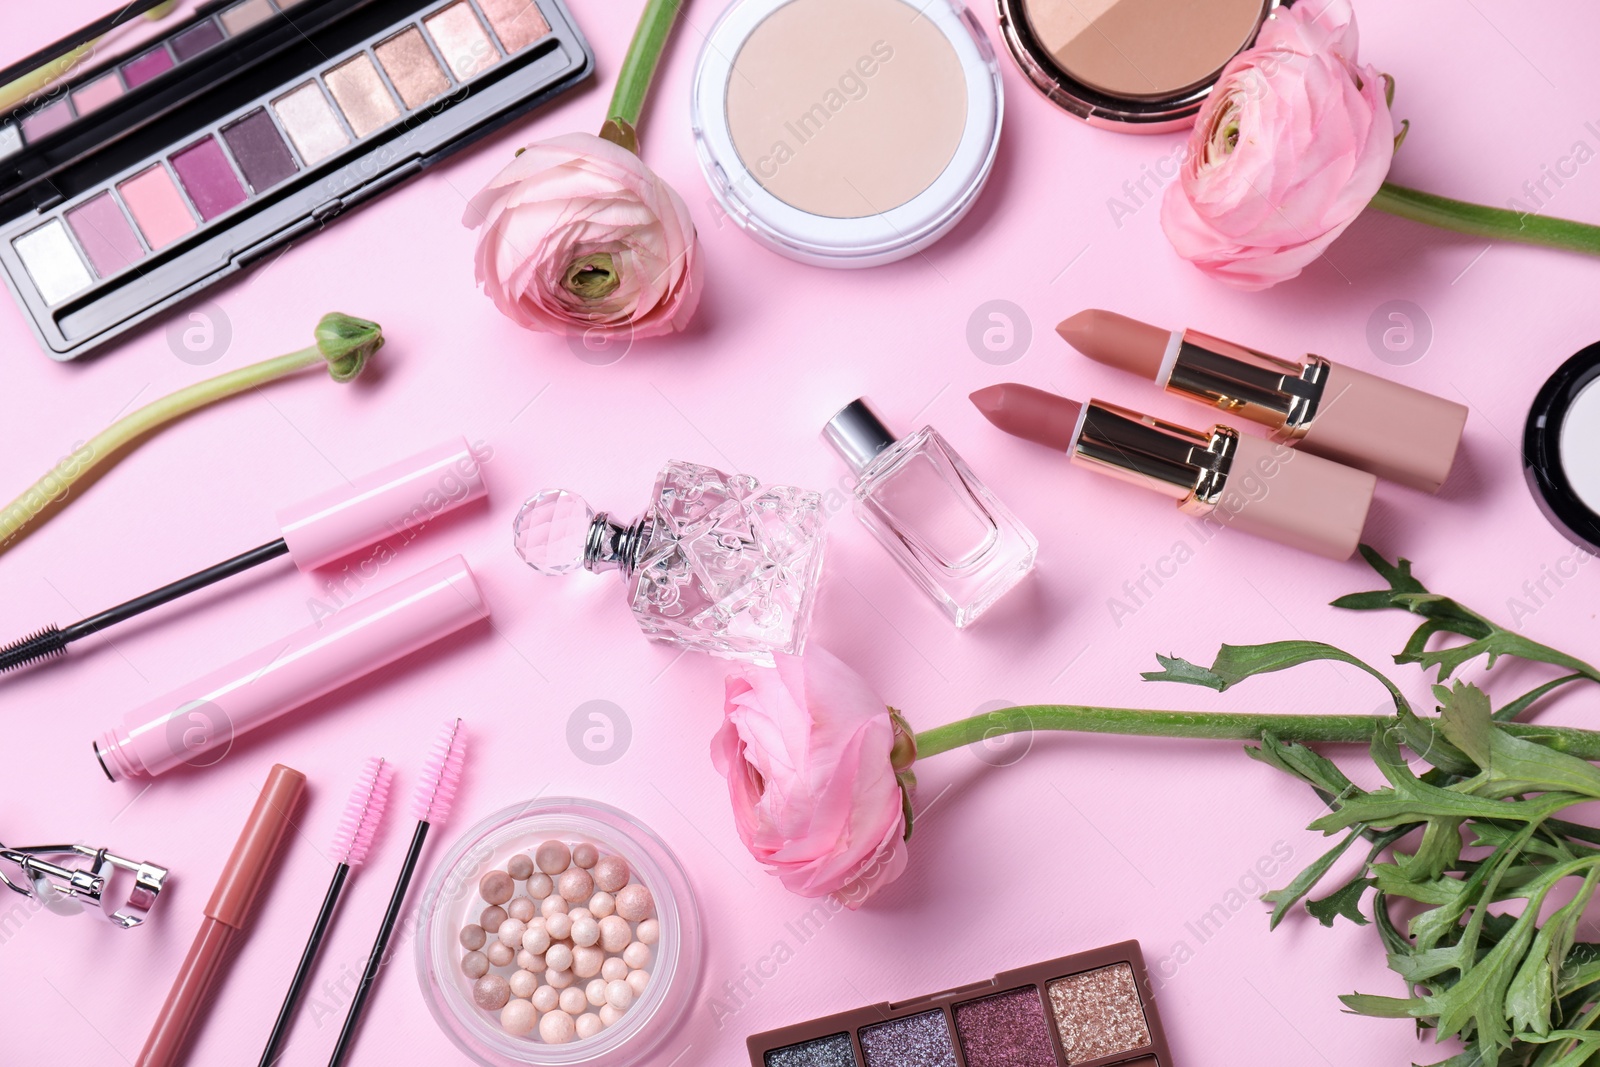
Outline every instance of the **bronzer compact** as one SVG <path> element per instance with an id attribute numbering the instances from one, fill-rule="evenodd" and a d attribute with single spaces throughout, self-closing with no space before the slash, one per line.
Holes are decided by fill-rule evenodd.
<path id="1" fill-rule="evenodd" d="M 1129 132 L 1154 133 L 1180 129 L 1190 124 L 1229 60 L 1253 44 L 1261 26 L 1279 4 L 1279 0 L 1189 0 L 1180 4 L 1164 0 L 999 0 L 1000 28 L 1009 50 L 1026 77 L 1053 103 L 1093 125 Z"/>
<path id="2" fill-rule="evenodd" d="M 1587 554 L 1600 554 L 1600 343 L 1589 345 L 1561 365 L 1540 389 L 1532 404 L 1525 426 L 1522 453 L 1527 482 L 1541 511 L 1564 536 Z M 1576 563 L 1587 562 L 1581 555 Z"/>
<path id="3" fill-rule="evenodd" d="M 584 79 L 593 57 L 561 0 L 229 0 L 203 6 L 135 56 L 91 63 L 0 117 L 0 269 L 46 350 L 57 359 L 74 359 L 303 236 Z M 0 72 L 0 85 L 25 76 L 93 42 L 106 28 L 97 24 Z"/>
<path id="4" fill-rule="evenodd" d="M 998 975 L 992 980 L 912 1000 L 863 1008 L 753 1036 L 747 1041 L 752 1067 L 1054 1067 L 1174 1067 L 1155 1004 L 1139 944 L 1127 942 Z"/>
<path id="5" fill-rule="evenodd" d="M 863 267 L 887 263 L 918 251 L 953 227 L 974 202 L 990 171 L 1001 135 L 1002 91 L 994 53 L 968 10 L 949 0 L 735 0 L 707 35 L 692 88 L 692 121 L 701 163 L 711 189 L 731 218 L 759 242 L 790 258 L 820 266 Z"/>

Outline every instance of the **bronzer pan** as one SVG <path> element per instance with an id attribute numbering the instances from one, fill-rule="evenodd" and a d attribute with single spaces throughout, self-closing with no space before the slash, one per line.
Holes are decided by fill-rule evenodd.
<path id="1" fill-rule="evenodd" d="M 1125 132 L 1156 133 L 1189 126 L 1228 61 L 1253 43 L 1262 24 L 1279 4 L 1279 0 L 999 0 L 1000 26 L 1010 52 L 1030 81 L 1058 106 L 1093 125 Z"/>

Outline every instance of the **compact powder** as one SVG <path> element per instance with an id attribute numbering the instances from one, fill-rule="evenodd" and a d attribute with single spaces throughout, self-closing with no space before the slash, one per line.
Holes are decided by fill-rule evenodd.
<path id="1" fill-rule="evenodd" d="M 734 145 L 744 165 L 769 193 L 797 209 L 830 218 L 856 218 L 884 213 L 906 204 L 929 187 L 945 170 L 961 141 L 967 114 L 966 76 L 952 44 L 918 9 L 899 0 L 794 0 L 773 12 L 752 32 L 735 58 L 727 86 L 727 119 Z"/>
<path id="2" fill-rule="evenodd" d="M 1577 497 L 1591 510 L 1600 512 L 1600 379 L 1583 387 L 1571 403 L 1563 417 L 1560 441 L 1563 470 Z"/>
<path id="3" fill-rule="evenodd" d="M 765 1067 L 858 1067 L 849 1035 L 842 1033 L 770 1051 L 765 1054 Z"/>
<path id="4" fill-rule="evenodd" d="M 958 1067 L 949 1030 L 942 1011 L 937 1010 L 862 1028 L 859 1032 L 859 1039 L 866 1062 L 865 1067 Z"/>
<path id="5" fill-rule="evenodd" d="M 953 1015 L 967 1067 L 1058 1067 L 1038 988 L 1030 986 L 957 1005 Z"/>
<path id="6" fill-rule="evenodd" d="M 1019 0 L 1024 16 L 1036 39 L 1069 77 L 1110 96 L 1137 99 L 1171 97 L 1212 81 L 1232 57 L 1248 45 L 1267 12 L 1262 0 Z"/>
<path id="7" fill-rule="evenodd" d="M 1053 981 L 1048 989 L 1051 1008 L 1067 1061 L 1073 1064 L 1150 1047 L 1151 1038 L 1133 971 L 1127 964 L 1118 964 Z"/>

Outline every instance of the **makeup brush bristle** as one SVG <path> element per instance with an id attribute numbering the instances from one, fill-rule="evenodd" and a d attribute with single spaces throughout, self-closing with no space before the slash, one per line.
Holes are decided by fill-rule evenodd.
<path id="1" fill-rule="evenodd" d="M 50 625 L 29 636 L 11 643 L 0 649 L 0 672 L 21 668 L 33 662 L 55 657 L 66 653 L 67 641 L 55 625 Z"/>
<path id="2" fill-rule="evenodd" d="M 335 861 L 353 867 L 359 866 L 365 859 L 374 839 L 388 801 L 394 770 L 393 765 L 379 756 L 367 759 L 356 785 L 351 793 L 333 840 L 333 857 Z"/>
<path id="3" fill-rule="evenodd" d="M 462 774 L 465 752 L 465 731 L 461 718 L 446 722 L 431 750 L 415 798 L 415 817 L 421 822 L 440 823 L 446 819 Z"/>

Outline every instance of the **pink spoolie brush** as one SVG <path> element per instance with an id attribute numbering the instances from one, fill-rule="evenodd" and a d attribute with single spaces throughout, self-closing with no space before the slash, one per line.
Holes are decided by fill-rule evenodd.
<path id="1" fill-rule="evenodd" d="M 366 761 L 335 833 L 331 853 L 336 862 L 334 875 L 261 1059 L 259 1067 L 271 1067 L 290 1028 L 293 1013 L 318 955 L 350 871 L 364 862 L 377 831 L 387 804 L 394 768 L 382 757 L 372 757 Z"/>
<path id="2" fill-rule="evenodd" d="M 418 822 L 410 847 L 392 894 L 380 929 L 328 1066 L 338 1067 L 349 1051 L 367 999 L 381 967 L 430 827 L 446 819 L 460 781 L 465 757 L 465 734 L 462 722 L 459 718 L 446 723 L 431 750 L 415 795 L 414 812 Z"/>

